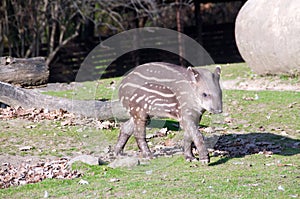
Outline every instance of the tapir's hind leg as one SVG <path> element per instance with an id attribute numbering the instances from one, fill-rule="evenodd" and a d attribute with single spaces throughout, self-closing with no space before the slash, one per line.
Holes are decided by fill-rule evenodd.
<path id="1" fill-rule="evenodd" d="M 115 153 L 116 155 L 120 155 L 122 153 L 125 146 L 128 140 L 133 133 L 134 131 L 134 121 L 132 117 L 122 125 L 120 129 L 120 133 L 118 139 L 118 141 L 115 147 Z"/>
<path id="2" fill-rule="evenodd" d="M 134 134 L 137 144 L 142 153 L 143 157 L 148 158 L 152 158 L 152 154 L 150 150 L 146 141 L 146 119 L 137 119 L 133 122 L 135 123 Z"/>

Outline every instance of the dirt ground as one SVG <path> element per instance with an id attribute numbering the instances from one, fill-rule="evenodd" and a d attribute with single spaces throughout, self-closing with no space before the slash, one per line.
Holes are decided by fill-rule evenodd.
<path id="1" fill-rule="evenodd" d="M 288 83 L 284 81 L 282 81 L 277 77 L 278 78 L 274 78 L 270 80 L 269 79 L 259 78 L 251 80 L 244 80 L 240 79 L 234 80 L 227 80 L 222 82 L 223 89 L 232 90 L 254 90 L 258 91 L 265 90 L 284 91 L 295 91 L 300 92 L 300 83 Z"/>

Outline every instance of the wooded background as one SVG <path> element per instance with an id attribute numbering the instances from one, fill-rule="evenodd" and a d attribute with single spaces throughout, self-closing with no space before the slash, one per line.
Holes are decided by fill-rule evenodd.
<path id="1" fill-rule="evenodd" d="M 234 22 L 238 12 L 245 1 L 239 1 L 213 0 L 209 1 L 203 0 L 93 0 L 43 0 L 39 1 L 33 0 L 4 0 L 0 2 L 0 56 L 8 56 L 24 58 L 42 56 L 46 57 L 46 63 L 49 67 L 50 73 L 50 82 L 69 82 L 74 80 L 81 63 L 89 52 L 102 41 L 111 36 L 120 32 L 134 28 L 153 26 L 173 29 L 184 33 L 198 41 L 210 54 L 216 63 L 238 62 L 242 60 L 237 49 L 234 37 Z M 125 56 L 117 60 L 118 64 L 130 59 Z M 110 54 L 102 58 L 109 60 Z M 152 53 L 154 62 L 157 55 Z M 151 60 L 153 58 L 148 54 L 146 57 Z M 163 54 L 159 61 L 164 61 Z M 113 77 L 117 74 L 111 74 Z"/>

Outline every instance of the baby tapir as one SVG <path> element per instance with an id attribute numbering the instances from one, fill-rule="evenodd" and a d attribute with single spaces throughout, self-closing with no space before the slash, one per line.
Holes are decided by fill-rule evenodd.
<path id="1" fill-rule="evenodd" d="M 138 66 L 126 76 L 122 81 L 119 88 L 119 98 L 124 107 L 129 111 L 131 118 L 121 126 L 121 130 L 119 136 L 115 149 L 117 155 L 122 152 L 126 143 L 131 135 L 133 134 L 140 150 L 144 157 L 152 157 L 151 152 L 146 142 L 146 134 L 145 129 L 147 121 L 151 116 L 166 117 L 172 118 L 178 120 L 181 126 L 184 130 L 184 155 L 187 161 L 191 161 L 196 159 L 192 152 L 192 142 L 196 147 L 199 154 L 199 160 L 203 163 L 209 163 L 209 157 L 202 134 L 199 132 L 198 127 L 202 115 L 206 110 L 212 113 L 222 113 L 222 92 L 219 83 L 221 70 L 218 66 L 213 73 L 206 69 L 186 68 L 168 63 L 158 62 L 154 62 Z"/>

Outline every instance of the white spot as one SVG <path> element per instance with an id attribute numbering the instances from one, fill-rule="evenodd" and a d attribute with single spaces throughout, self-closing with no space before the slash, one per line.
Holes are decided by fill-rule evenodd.
<path id="1" fill-rule="evenodd" d="M 144 109 L 147 109 L 148 104 L 146 102 L 144 105 Z"/>

